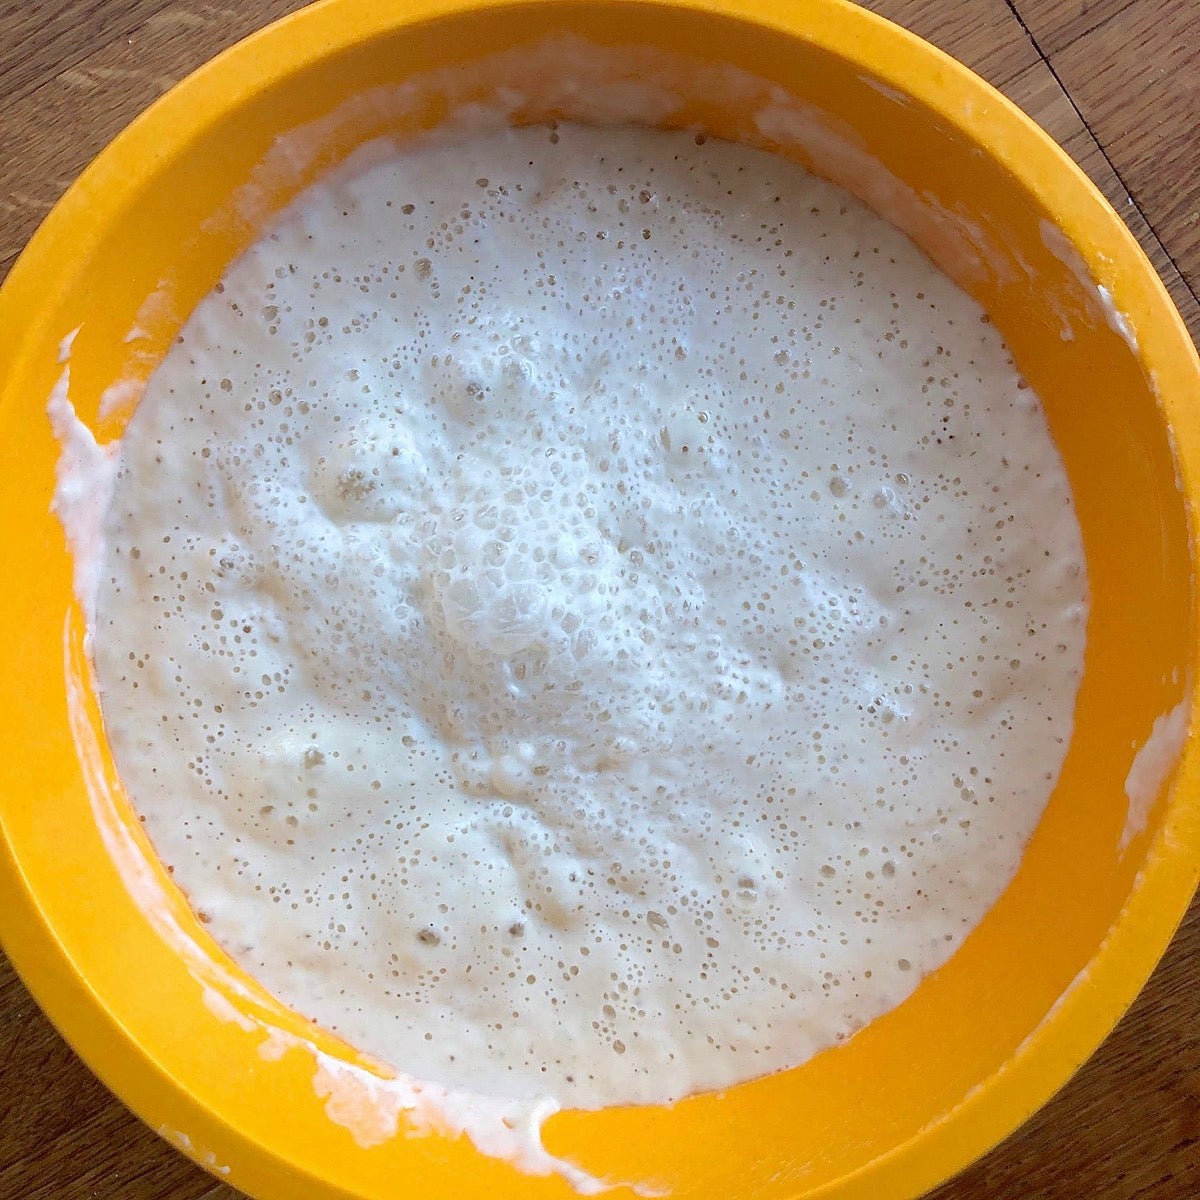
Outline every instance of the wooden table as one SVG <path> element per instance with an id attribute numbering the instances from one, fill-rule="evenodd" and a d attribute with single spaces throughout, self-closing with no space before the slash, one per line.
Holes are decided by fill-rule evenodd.
<path id="1" fill-rule="evenodd" d="M 1085 168 L 1134 230 L 1162 275 L 1196 338 L 1200 336 L 1200 7 L 1198 0 L 866 0 L 869 7 L 917 31 L 979 71 L 1035 117 Z M 58 0 L 45 4 L 0 0 L 0 278 L 51 205 L 93 155 L 161 91 L 229 43 L 299 5 L 292 0 Z M 936 1193 L 930 1200 L 1185 1200 L 1200 1196 L 1200 907 L 1197 903 L 1141 998 L 1102 1048 L 1065 1089 L 1014 1137 Z M 193 1166 L 133 1118 L 87 1071 L 44 1018 L 0 955 L 0 1200 L 234 1200 L 236 1193 Z"/>

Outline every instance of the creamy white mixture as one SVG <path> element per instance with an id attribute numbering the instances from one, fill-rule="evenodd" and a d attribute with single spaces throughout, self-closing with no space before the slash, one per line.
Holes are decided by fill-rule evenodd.
<path id="1" fill-rule="evenodd" d="M 124 780 L 157 848 L 218 942 L 287 1003 L 403 1071 L 456 1088 L 584 1106 L 663 1101 L 797 1064 L 895 1005 L 954 951 L 1008 882 L 1062 767 L 1082 665 L 1087 579 L 1068 483 L 1041 411 L 982 312 L 892 228 L 838 190 L 780 159 L 685 134 L 565 126 L 512 131 L 416 152 L 309 191 L 201 304 L 152 381 L 124 437 L 97 604 L 94 652 L 108 734 Z"/>

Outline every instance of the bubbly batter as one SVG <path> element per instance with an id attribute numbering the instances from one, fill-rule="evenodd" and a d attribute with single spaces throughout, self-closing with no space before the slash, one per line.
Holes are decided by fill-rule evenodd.
<path id="1" fill-rule="evenodd" d="M 123 440 L 93 641 L 106 725 L 120 771 L 157 849 L 220 944 L 285 1002 L 409 1074 L 488 1095 L 552 1096 L 574 1106 L 664 1101 L 797 1064 L 894 1006 L 953 952 L 1007 884 L 1056 781 L 1070 736 L 1084 645 L 1086 571 L 1069 486 L 1041 410 L 984 315 L 895 230 L 837 189 L 774 156 L 685 134 L 562 125 L 425 148 L 306 193 L 200 305 L 151 382 Z"/>

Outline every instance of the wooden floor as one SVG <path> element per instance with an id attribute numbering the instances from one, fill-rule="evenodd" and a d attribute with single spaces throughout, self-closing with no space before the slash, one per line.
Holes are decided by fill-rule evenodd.
<path id="1" fill-rule="evenodd" d="M 1165 280 L 1194 337 L 1200 339 L 1200 8 L 1199 0 L 867 0 L 868 7 L 916 31 L 975 68 L 1034 116 L 1083 166 L 1129 223 Z M 0 278 L 60 193 L 98 150 L 159 93 L 227 44 L 298 5 L 288 0 L 210 3 L 199 0 L 61 0 L 20 6 L 13 0 L 0 0 Z M 1119 1028 L 1062 1093 L 1010 1140 L 932 1196 L 937 1200 L 1189 1200 L 1200 1197 L 1200 905 L 1195 905 L 1153 980 Z M 236 1193 L 202 1173 L 137 1122 L 83 1067 L 44 1019 L 0 955 L 0 1200 L 234 1200 Z"/>

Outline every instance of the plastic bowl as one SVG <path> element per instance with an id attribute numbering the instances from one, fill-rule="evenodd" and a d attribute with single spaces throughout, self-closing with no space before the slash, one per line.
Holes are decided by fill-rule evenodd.
<path id="1" fill-rule="evenodd" d="M 559 1113 L 545 1127 L 547 1147 L 603 1179 L 641 1181 L 677 1197 L 911 1197 L 945 1178 L 1004 1136 L 1057 1089 L 1120 1017 L 1165 947 L 1197 883 L 1200 762 L 1190 739 L 1172 770 L 1195 688 L 1195 533 L 1189 507 L 1198 485 L 1200 363 L 1157 277 L 1120 220 L 1059 148 L 983 81 L 913 36 L 841 0 L 669 0 L 651 3 L 327 0 L 237 45 L 163 98 L 95 161 L 48 218 L 0 292 L 0 417 L 8 467 L 0 480 L 9 564 L 0 615 L 8 662 L 0 695 L 0 933 L 28 986 L 81 1055 L 129 1105 L 198 1161 L 256 1197 L 566 1196 L 562 1177 L 530 1178 L 449 1135 L 354 1137 L 314 1088 L 314 1054 L 301 1046 L 264 1056 L 264 1024 L 310 1036 L 329 1061 L 363 1061 L 256 990 L 210 942 L 152 855 L 115 777 L 98 722 L 62 534 L 49 510 L 57 449 L 44 414 L 64 336 L 79 327 L 70 355 L 70 397 L 102 437 L 120 432 L 121 412 L 98 418 L 101 394 L 132 397 L 192 307 L 275 209 L 362 142 L 385 133 L 401 139 L 502 93 L 514 120 L 633 115 L 765 145 L 805 162 L 878 206 L 984 305 L 1045 405 L 1075 491 L 1093 590 L 1086 669 L 1066 768 L 1014 881 L 959 952 L 897 1009 L 800 1068 L 673 1106 Z M 1136 754 L 1143 772 L 1157 750 L 1162 768 L 1126 791 Z"/>

